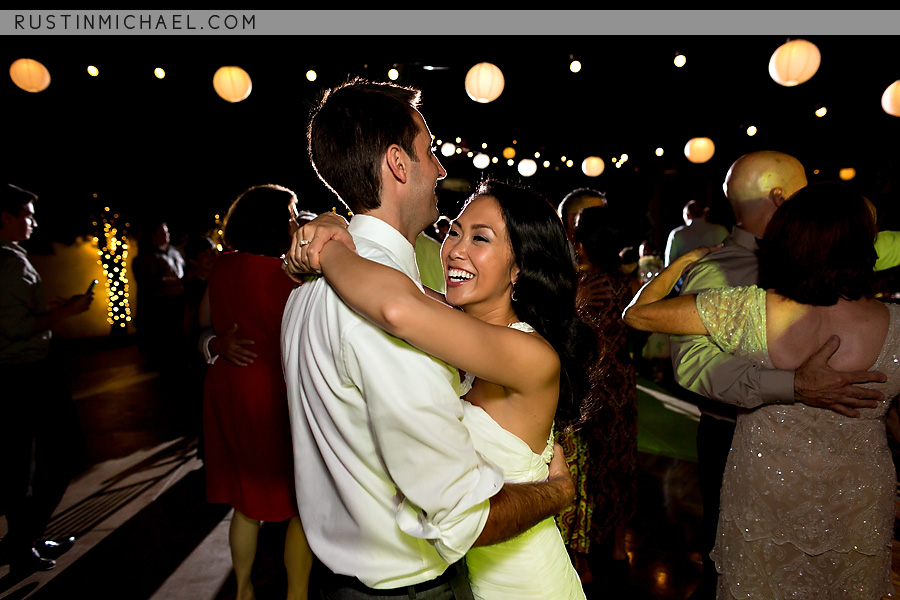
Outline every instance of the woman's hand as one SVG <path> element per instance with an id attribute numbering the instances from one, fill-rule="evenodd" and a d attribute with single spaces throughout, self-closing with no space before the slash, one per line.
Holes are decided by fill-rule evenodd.
<path id="1" fill-rule="evenodd" d="M 688 252 L 676 259 L 683 262 L 684 266 L 682 270 L 682 274 L 699 260 L 712 252 L 722 248 L 724 244 L 722 243 L 712 246 L 702 246 Z"/>
<path id="2" fill-rule="evenodd" d="M 333 240 L 343 242 L 349 249 L 356 251 L 351 234 L 347 231 L 348 223 L 342 216 L 332 212 L 328 212 L 320 215 L 311 221 L 305 224 L 293 234 L 290 250 L 283 257 L 284 271 L 294 282 L 301 283 L 301 279 L 295 275 L 302 275 L 317 274 L 321 272 L 321 266 L 319 260 L 319 255 L 326 242 Z"/>

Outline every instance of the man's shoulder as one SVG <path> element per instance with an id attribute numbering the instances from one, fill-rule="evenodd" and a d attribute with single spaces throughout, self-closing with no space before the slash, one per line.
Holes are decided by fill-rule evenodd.
<path id="1" fill-rule="evenodd" d="M 0 246 L 0 271 L 6 276 L 19 276 L 23 273 L 34 269 L 27 257 L 25 256 L 24 251 L 18 251 L 14 248 L 5 244 Z"/>
<path id="2" fill-rule="evenodd" d="M 687 225 L 681 225 L 670 230 L 669 234 L 669 238 L 674 239 L 674 238 L 683 236 L 686 230 Z"/>
<path id="3" fill-rule="evenodd" d="M 694 293 L 705 289 L 755 283 L 756 271 L 758 264 L 758 258 L 754 252 L 737 244 L 726 242 L 725 246 L 713 252 L 699 260 L 687 271 L 682 288 L 682 293 Z M 748 276 L 755 281 L 745 282 Z"/>

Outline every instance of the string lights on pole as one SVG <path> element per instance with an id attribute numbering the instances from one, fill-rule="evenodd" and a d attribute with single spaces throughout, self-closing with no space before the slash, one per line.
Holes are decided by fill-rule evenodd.
<path id="1" fill-rule="evenodd" d="M 125 331 L 131 319 L 131 312 L 129 302 L 129 284 L 127 264 L 128 252 L 128 241 L 126 236 L 127 222 L 123 227 L 116 224 L 120 216 L 116 213 L 110 214 L 110 207 L 105 206 L 99 220 L 92 222 L 97 229 L 93 239 L 98 248 L 98 264 L 102 267 L 105 278 L 105 286 L 107 293 L 107 321 L 114 330 Z"/>

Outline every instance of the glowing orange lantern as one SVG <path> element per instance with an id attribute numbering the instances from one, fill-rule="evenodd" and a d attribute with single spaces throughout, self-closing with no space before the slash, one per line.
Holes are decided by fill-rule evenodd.
<path id="1" fill-rule="evenodd" d="M 815 44 L 803 39 L 795 39 L 787 42 L 774 51 L 770 59 L 769 66 L 769 73 L 773 80 L 784 86 L 796 86 L 810 79 L 818 70 L 821 58 L 819 50 Z"/>
<path id="2" fill-rule="evenodd" d="M 589 177 L 598 177 L 604 170 L 605 164 L 601 157 L 594 156 L 590 156 L 585 158 L 581 166 L 582 172 Z"/>
<path id="3" fill-rule="evenodd" d="M 900 117 L 900 80 L 897 80 L 886 88 L 882 96 L 881 103 L 884 110 L 890 115 Z"/>
<path id="4" fill-rule="evenodd" d="M 715 146 L 712 140 L 707 137 L 697 137 L 689 140 L 685 146 L 684 153 L 687 159 L 693 163 L 704 163 L 711 159 L 715 151 Z"/>
<path id="5" fill-rule="evenodd" d="M 252 82 L 247 72 L 241 68 L 236 66 L 225 66 L 218 69 L 215 74 L 213 80 L 213 85 L 217 94 L 225 100 L 233 103 L 241 101 L 248 97 L 252 89 Z"/>
<path id="6" fill-rule="evenodd" d="M 487 103 L 492 101 L 499 97 L 504 88 L 505 82 L 502 71 L 492 63 L 483 62 L 475 65 L 468 71 L 465 80 L 465 89 L 470 98 L 480 103 Z"/>
<path id="7" fill-rule="evenodd" d="M 14 84 L 23 90 L 34 93 L 40 92 L 46 89 L 49 85 L 51 80 L 49 72 L 43 64 L 36 60 L 25 58 L 20 58 L 13 62 L 10 67 L 10 77 Z"/>

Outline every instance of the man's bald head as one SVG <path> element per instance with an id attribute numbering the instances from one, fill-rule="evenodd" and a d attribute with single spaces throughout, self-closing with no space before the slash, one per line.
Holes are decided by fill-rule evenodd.
<path id="1" fill-rule="evenodd" d="M 723 190 L 732 207 L 737 221 L 742 228 L 761 237 L 773 213 L 781 203 L 807 184 L 805 169 L 798 159 L 788 154 L 776 151 L 758 151 L 741 156 L 730 167 L 723 184 Z"/>

